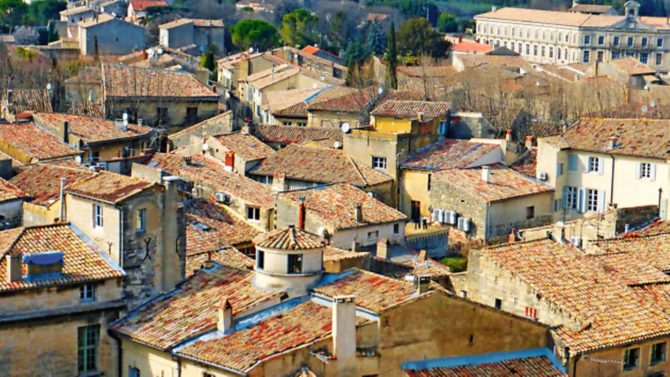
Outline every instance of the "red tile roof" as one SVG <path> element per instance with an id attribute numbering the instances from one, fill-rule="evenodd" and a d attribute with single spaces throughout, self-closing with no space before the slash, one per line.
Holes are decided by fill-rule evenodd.
<path id="1" fill-rule="evenodd" d="M 545 356 L 536 356 L 534 357 L 529 357 L 510 359 L 501 361 L 476 364 L 467 364 L 457 366 L 429 368 L 418 370 L 406 370 L 405 372 L 408 377 L 567 377 L 567 375 L 557 368 L 549 358 Z M 477 355 L 471 358 L 476 359 Z"/>
<path id="2" fill-rule="evenodd" d="M 493 46 L 488 44 L 479 43 L 473 42 L 460 42 L 462 43 L 457 43 L 452 46 L 450 50 L 457 52 L 468 52 L 481 53 L 485 53 L 489 52 L 493 50 Z"/>
<path id="3" fill-rule="evenodd" d="M 349 183 L 358 187 L 367 187 L 389 182 L 392 178 L 383 173 L 366 166 L 350 157 L 341 150 L 319 148 L 292 144 L 265 159 L 260 164 L 250 171 L 250 175 L 273 176 L 277 173 L 285 173 L 286 179 L 322 183 Z"/>
<path id="4" fill-rule="evenodd" d="M 222 298 L 227 298 L 233 307 L 233 314 L 238 316 L 277 300 L 283 293 L 278 291 L 260 291 L 252 285 L 253 272 L 222 266 L 217 266 L 207 270 L 201 270 L 178 286 L 175 290 L 160 296 L 139 308 L 120 321 L 112 325 L 111 331 L 136 341 L 161 350 L 166 350 L 180 343 L 216 328 L 218 307 Z M 242 348 L 234 351 L 241 353 Z"/>
<path id="5" fill-rule="evenodd" d="M 429 145 L 416 151 L 401 164 L 401 168 L 408 169 L 431 170 L 442 170 L 456 168 L 465 168 L 469 167 L 478 160 L 496 150 L 500 150 L 500 145 L 491 143 L 491 144 L 472 142 L 466 140 L 444 139 Z M 500 159 L 503 157 L 501 152 Z"/>
<path id="6" fill-rule="evenodd" d="M 166 1 L 164 0 L 130 0 L 130 3 L 135 11 L 139 11 L 152 7 L 167 7 L 168 5 Z"/>
<path id="7" fill-rule="evenodd" d="M 140 179 L 110 172 L 105 171 L 97 174 L 91 177 L 80 180 L 68 186 L 65 191 L 69 194 L 80 196 L 109 203 L 118 203 L 125 200 L 146 190 L 156 187 L 162 187 L 158 184 Z"/>
<path id="8" fill-rule="evenodd" d="M 317 111 L 325 111 L 351 113 L 359 113 L 364 114 L 375 99 L 375 88 L 359 89 L 343 87 L 330 87 L 317 94 L 314 99 L 308 102 L 307 110 L 310 112 Z"/>
<path id="9" fill-rule="evenodd" d="M 424 119 L 431 120 L 437 118 L 444 118 L 451 107 L 451 104 L 447 102 L 410 101 L 397 100 L 385 100 L 371 112 L 371 115 L 382 117 L 392 117 L 401 118 L 418 119 L 418 114 L 423 113 Z"/>
<path id="10" fill-rule="evenodd" d="M 0 203 L 8 201 L 11 201 L 19 199 L 23 199 L 29 197 L 28 193 L 27 193 L 10 182 L 4 179 L 0 178 Z"/>
<path id="11" fill-rule="evenodd" d="M 103 256 L 103 252 L 94 247 L 91 242 L 84 240 L 68 224 L 49 225 L 18 228 L 0 232 L 0 292 L 9 292 L 34 288 L 67 285 L 98 281 L 123 277 L 124 273 L 121 268 Z M 59 251 L 64 253 L 62 276 L 29 282 L 23 280 L 19 282 L 7 282 L 6 274 L 7 268 L 5 255 L 25 255 L 48 252 L 46 251 Z M 24 264 L 24 274 L 26 273 Z"/>
<path id="12" fill-rule="evenodd" d="M 18 124 L 0 124 L 0 142 L 8 144 L 14 149 L 27 156 L 32 159 L 42 161 L 76 156 L 81 154 L 81 152 L 71 147 L 49 133 L 42 130 L 34 124 L 30 123 L 22 123 Z M 5 150 L 6 153 L 12 153 L 11 151 Z M 12 157 L 19 159 L 17 155 Z M 21 161 L 25 163 L 31 161 Z"/>
<path id="13" fill-rule="evenodd" d="M 267 125 L 259 125 L 251 128 L 250 132 L 259 139 L 267 143 L 291 144 L 294 143 L 300 144 L 308 141 L 321 140 L 327 139 L 331 141 L 331 145 L 337 142 L 342 144 L 343 140 L 343 132 L 339 129 L 291 126 Z"/>
<path id="14" fill-rule="evenodd" d="M 77 181 L 95 176 L 97 174 L 89 170 L 78 167 L 72 167 L 53 164 L 33 164 L 21 168 L 19 173 L 10 180 L 10 182 L 26 192 L 32 199 L 31 204 L 42 206 L 49 206 L 58 200 L 60 191 L 60 178 L 66 178 L 66 187 Z"/>
<path id="15" fill-rule="evenodd" d="M 537 147 L 533 147 L 528 150 L 526 154 L 512 164 L 510 167 L 516 171 L 530 177 L 535 177 L 537 168 Z"/>
<path id="16" fill-rule="evenodd" d="M 247 161 L 254 161 L 264 159 L 275 152 L 271 147 L 270 147 L 262 142 L 252 135 L 245 133 L 235 133 L 233 134 L 229 134 L 216 136 L 216 138 L 224 147 L 238 155 Z"/>
<path id="17" fill-rule="evenodd" d="M 233 247 L 227 247 L 214 251 L 204 252 L 197 254 L 186 255 L 186 277 L 191 277 L 201 269 L 211 267 L 215 263 L 223 266 L 246 270 L 253 270 L 255 265 L 255 261 Z"/>
<path id="18" fill-rule="evenodd" d="M 456 187 L 464 192 L 478 197 L 485 202 L 491 202 L 505 200 L 535 194 L 551 192 L 554 191 L 552 187 L 509 168 L 499 165 L 490 166 L 491 170 L 490 178 L 488 183 L 482 179 L 482 169 L 478 168 L 474 169 L 454 169 L 441 171 L 435 174 L 435 179 L 441 184 L 447 184 Z"/>
<path id="19" fill-rule="evenodd" d="M 285 229 L 278 229 L 267 232 L 257 236 L 254 240 L 255 245 L 258 247 L 273 249 L 290 250 L 303 250 L 316 249 L 325 247 L 325 240 L 321 237 L 316 235 L 296 228 L 291 226 Z"/>
<path id="20" fill-rule="evenodd" d="M 64 122 L 68 122 L 69 128 L 69 133 L 78 137 L 89 143 L 102 142 L 108 141 L 134 139 L 149 136 L 152 132 L 152 128 L 133 124 L 129 124 L 126 131 L 119 128 L 114 121 L 98 118 L 66 114 L 50 113 L 35 113 L 33 117 L 37 125 L 48 127 L 53 129 L 62 126 Z"/>
<path id="21" fill-rule="evenodd" d="M 279 198 L 285 198 L 297 204 L 303 199 L 307 218 L 314 216 L 318 219 L 315 222 L 329 228 L 340 230 L 405 221 L 408 217 L 397 210 L 370 196 L 364 191 L 349 184 L 344 183 L 308 189 L 291 191 L 279 193 Z M 355 214 L 355 206 L 361 204 L 362 220 L 358 221 Z"/>
<path id="22" fill-rule="evenodd" d="M 50 98 L 49 91 L 45 89 L 30 89 L 12 88 L 12 97 L 10 105 L 10 109 L 15 115 L 23 112 L 49 112 L 53 111 Z M 7 90 L 3 90 L 0 100 L 3 102 L 7 100 Z"/>

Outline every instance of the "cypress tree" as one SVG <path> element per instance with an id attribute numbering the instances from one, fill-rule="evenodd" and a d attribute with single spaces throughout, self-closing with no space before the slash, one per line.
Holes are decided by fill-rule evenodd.
<path id="1" fill-rule="evenodd" d="M 387 88 L 392 89 L 397 89 L 398 85 L 396 73 L 397 67 L 397 59 L 396 42 L 395 27 L 393 22 L 391 22 L 387 50 L 387 61 L 386 84 Z"/>

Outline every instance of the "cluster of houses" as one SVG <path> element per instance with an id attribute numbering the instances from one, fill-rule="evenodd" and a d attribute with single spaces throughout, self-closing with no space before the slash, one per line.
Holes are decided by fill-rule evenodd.
<path id="1" fill-rule="evenodd" d="M 0 371 L 10 376 L 176 376 L 199 377 L 248 376 L 662 376 L 670 374 L 667 351 L 670 340 L 670 214 L 670 123 L 668 119 L 584 117 L 562 125 L 533 124 L 529 131 L 511 123 L 502 127 L 451 102 L 432 100 L 426 82 L 442 82 L 455 72 L 498 72 L 517 85 L 527 80 L 585 81 L 593 68 L 615 82 L 648 75 L 631 57 L 580 70 L 531 65 L 513 50 L 460 40 L 455 44 L 449 67 L 399 67 L 400 89 L 345 87 L 347 69 L 340 58 L 314 46 L 220 54 L 215 81 L 192 58 L 225 38 L 222 21 L 181 18 L 159 27 L 160 47 L 144 50 L 141 20 L 167 4 L 160 0 L 133 0 L 78 3 L 61 14 L 70 38 L 78 38 L 81 54 L 121 55 L 90 64 L 63 82 L 67 111 L 54 112 L 52 90 L 11 88 L 0 94 Z M 439 262 L 446 257 L 468 261 L 463 272 Z"/>

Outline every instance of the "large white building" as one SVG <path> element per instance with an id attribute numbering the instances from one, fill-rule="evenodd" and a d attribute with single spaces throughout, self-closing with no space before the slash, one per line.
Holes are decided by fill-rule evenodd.
<path id="1" fill-rule="evenodd" d="M 475 16 L 477 39 L 481 42 L 498 46 L 504 46 L 520 54 L 528 60 L 539 63 L 561 64 L 578 63 L 591 63 L 597 61 L 606 61 L 623 57 L 633 57 L 661 71 L 668 71 L 670 67 L 670 23 L 667 17 L 639 17 L 639 2 L 629 1 L 624 4 L 625 15 L 612 15 L 540 10 L 517 8 L 503 8 Z"/>

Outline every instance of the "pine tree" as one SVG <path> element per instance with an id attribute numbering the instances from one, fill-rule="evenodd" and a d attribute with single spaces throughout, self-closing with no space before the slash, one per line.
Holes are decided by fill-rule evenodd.
<path id="1" fill-rule="evenodd" d="M 398 85 L 397 78 L 397 59 L 396 42 L 395 27 L 393 22 L 391 22 L 389 36 L 388 40 L 387 55 L 386 59 L 387 61 L 386 84 L 387 88 L 392 89 L 397 89 Z"/>
<path id="2" fill-rule="evenodd" d="M 374 54 L 379 55 L 383 54 L 386 49 L 387 36 L 386 35 L 379 24 L 380 23 L 374 22 L 370 25 L 370 29 L 367 38 L 367 44 L 370 49 Z"/>

